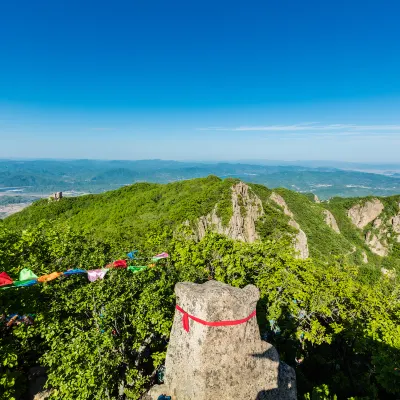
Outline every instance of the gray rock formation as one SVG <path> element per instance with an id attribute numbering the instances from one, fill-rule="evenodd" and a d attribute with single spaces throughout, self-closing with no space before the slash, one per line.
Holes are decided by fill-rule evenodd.
<path id="1" fill-rule="evenodd" d="M 354 206 L 348 210 L 348 217 L 350 218 L 354 225 L 361 229 L 373 221 L 380 215 L 384 208 L 384 206 L 381 201 L 377 199 L 373 199 L 368 201 L 363 204 L 358 204 Z"/>
<path id="2" fill-rule="evenodd" d="M 397 236 L 397 242 L 399 242 L 400 244 L 400 214 L 398 214 L 391 219 L 391 223 L 393 231 Z"/>
<path id="3" fill-rule="evenodd" d="M 365 239 L 366 243 L 369 247 L 372 252 L 380 256 L 387 256 L 388 254 L 388 248 L 386 240 L 382 238 L 380 238 L 375 234 L 371 232 L 367 232 Z"/>
<path id="4" fill-rule="evenodd" d="M 166 358 L 165 384 L 154 386 L 145 398 L 156 400 L 160 394 L 171 395 L 173 400 L 229 400 L 233 399 L 248 400 L 262 399 L 269 400 L 296 400 L 296 382 L 294 370 L 288 366 L 280 362 L 278 354 L 274 347 L 267 342 L 261 341 L 255 316 L 242 324 L 226 326 L 207 326 L 188 318 L 189 332 L 183 329 L 183 314 L 176 310 Z M 201 285 L 192 283 L 178 283 L 175 288 L 178 305 L 186 312 L 205 321 L 231 321 L 245 318 L 254 311 L 259 297 L 259 290 L 250 284 L 243 289 L 235 288 L 216 281 L 210 281 Z"/>
<path id="5" fill-rule="evenodd" d="M 260 198 L 252 192 L 247 184 L 240 182 L 232 187 L 232 216 L 227 227 L 223 226 L 221 218 L 217 214 L 216 209 L 206 216 L 200 217 L 196 228 L 196 239 L 201 240 L 209 230 L 225 235 L 233 239 L 248 242 L 253 242 L 259 238 L 256 228 L 256 221 L 265 213 Z"/>
<path id="6" fill-rule="evenodd" d="M 52 199 L 56 201 L 58 201 L 62 199 L 63 195 L 63 193 L 61 192 L 56 192 L 52 195 Z"/>
<path id="7" fill-rule="evenodd" d="M 270 199 L 280 206 L 282 209 L 283 207 L 284 214 L 292 218 L 294 217 L 293 213 L 291 212 L 282 196 L 274 192 L 273 192 L 270 197 Z"/>
<path id="8" fill-rule="evenodd" d="M 332 213 L 328 210 L 324 210 L 325 221 L 327 225 L 331 227 L 335 232 L 340 233 L 340 230 L 338 226 L 335 218 Z"/>
<path id="9" fill-rule="evenodd" d="M 289 225 L 299 231 L 295 236 L 293 240 L 293 245 L 296 253 L 296 257 L 301 259 L 305 259 L 309 257 L 309 253 L 308 242 L 307 237 L 305 233 L 300 227 L 298 223 L 294 219 L 294 215 L 290 210 L 282 196 L 274 192 L 270 195 L 270 199 L 280 206 L 283 210 L 284 214 L 290 217 Z"/>
<path id="10" fill-rule="evenodd" d="M 294 250 L 295 248 L 296 257 L 300 259 L 305 259 L 309 257 L 309 253 L 308 242 L 307 237 L 305 233 L 300 227 L 298 223 L 293 219 L 291 219 L 288 224 L 298 230 L 298 232 L 295 236 L 293 242 Z"/>
<path id="11" fill-rule="evenodd" d="M 367 264 L 368 262 L 368 257 L 365 251 L 363 251 L 362 254 L 363 259 L 363 263 Z"/>

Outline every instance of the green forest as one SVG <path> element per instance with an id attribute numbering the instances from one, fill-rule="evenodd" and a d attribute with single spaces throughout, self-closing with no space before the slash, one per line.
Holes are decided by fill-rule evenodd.
<path id="1" fill-rule="evenodd" d="M 360 230 L 351 224 L 346 212 L 353 205 L 368 199 L 335 199 L 317 204 L 311 197 L 283 189 L 274 189 L 285 201 L 308 239 L 310 258 L 298 259 L 293 248 L 293 237 L 297 230 L 288 224 L 289 218 L 278 205 L 269 200 L 273 190 L 261 185 L 249 183 L 250 191 L 261 200 L 264 212 L 257 222 L 258 240 L 249 244 L 209 230 L 201 239 L 193 235 L 198 218 L 215 211 L 225 226 L 232 217 L 231 187 L 239 181 L 209 177 L 167 184 L 139 183 L 101 194 L 62 199 L 58 201 L 40 200 L 24 210 L 0 222 L 0 269 L 16 280 L 22 268 L 30 268 L 37 276 L 73 268 L 100 268 L 118 259 L 127 259 L 130 265 L 143 265 L 143 260 L 129 260 L 126 254 L 136 248 L 143 259 L 164 251 L 171 257 L 158 261 L 155 266 L 136 273 L 126 269 L 110 269 L 104 278 L 91 283 L 82 275 L 62 276 L 50 282 L 27 287 L 0 289 L 0 399 L 28 399 L 29 384 L 28 373 L 32 367 L 46 367 L 47 388 L 51 389 L 51 399 L 81 400 L 98 399 L 140 399 L 150 386 L 160 381 L 175 306 L 174 285 L 181 281 L 202 282 L 215 279 L 237 287 L 255 284 L 262 294 L 256 309 L 261 336 L 276 347 L 282 360 L 296 369 L 298 399 L 398 399 L 400 395 L 400 247 L 391 230 L 388 239 L 388 254 L 384 258 L 374 254 L 364 241 L 366 230 L 375 228 L 370 224 Z M 397 212 L 400 196 L 381 198 L 384 208 L 381 218 L 384 224 Z M 7 327 L 7 315 L 31 315 L 34 323 Z M 324 222 L 324 210 L 332 212 L 340 229 L 340 235 Z M 392 274 L 382 274 L 381 267 L 390 270 Z M 368 262 L 363 262 L 363 253 L 368 256 Z M 241 203 L 242 216 L 247 211 Z"/>

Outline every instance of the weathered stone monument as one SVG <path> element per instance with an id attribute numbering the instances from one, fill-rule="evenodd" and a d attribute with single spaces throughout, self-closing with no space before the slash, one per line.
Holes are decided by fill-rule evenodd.
<path id="1" fill-rule="evenodd" d="M 209 281 L 203 284 L 178 283 L 175 288 L 177 305 L 166 358 L 165 384 L 154 386 L 144 398 L 155 400 L 162 394 L 169 395 L 174 400 L 260 400 L 265 399 L 296 400 L 296 377 L 293 369 L 280 361 L 276 349 L 270 344 L 261 340 L 255 313 L 256 305 L 259 298 L 259 291 L 254 285 L 247 285 L 243 290 L 215 281 Z"/>

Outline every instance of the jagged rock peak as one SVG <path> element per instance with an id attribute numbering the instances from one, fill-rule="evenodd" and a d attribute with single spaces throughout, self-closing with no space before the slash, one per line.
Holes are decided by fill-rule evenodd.
<path id="1" fill-rule="evenodd" d="M 354 225 L 361 229 L 373 221 L 380 215 L 384 208 L 384 206 L 380 200 L 376 199 L 373 199 L 368 201 L 363 204 L 358 204 L 349 209 L 347 214 L 349 218 L 350 218 Z"/>
<path id="2" fill-rule="evenodd" d="M 338 226 L 335 218 L 332 213 L 328 210 L 324 210 L 325 221 L 327 225 L 331 227 L 335 232 L 340 233 L 340 230 Z"/>
<path id="3" fill-rule="evenodd" d="M 200 217 L 196 229 L 196 239 L 201 240 L 209 230 L 225 235 L 233 239 L 248 242 L 253 242 L 260 238 L 256 230 L 256 221 L 265 213 L 260 199 L 251 189 L 247 184 L 240 182 L 232 186 L 231 200 L 232 204 L 232 216 L 227 226 L 224 226 L 220 217 L 218 216 L 216 206 L 209 215 Z"/>

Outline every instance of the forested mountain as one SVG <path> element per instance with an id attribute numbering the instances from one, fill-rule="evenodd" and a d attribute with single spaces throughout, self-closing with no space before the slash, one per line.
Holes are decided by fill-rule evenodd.
<path id="1" fill-rule="evenodd" d="M 75 230 L 89 230 L 99 239 L 111 239 L 122 244 L 141 243 L 147 232 L 158 233 L 167 227 L 174 231 L 187 220 L 196 234 L 204 223 L 210 229 L 237 239 L 236 231 L 244 231 L 254 224 L 254 237 L 265 239 L 278 237 L 283 234 L 293 234 L 299 229 L 304 232 L 304 245 L 312 258 L 328 259 L 336 255 L 358 265 L 377 265 L 400 268 L 400 216 L 400 195 L 383 198 L 334 198 L 328 202 L 319 202 L 317 198 L 280 188 L 273 190 L 259 184 L 249 184 L 243 193 L 232 190 L 241 181 L 233 179 L 222 180 L 213 176 L 206 178 L 175 182 L 167 185 L 146 183 L 139 183 L 98 195 L 88 195 L 64 199 L 60 202 L 49 202 L 46 198 L 36 202 L 30 207 L 4 221 L 5 226 L 16 228 L 34 226 L 42 220 L 51 220 L 55 223 L 66 221 Z M 229 224 L 234 212 L 235 197 L 240 205 L 235 228 Z M 252 201 L 256 202 L 262 209 L 248 221 Z M 202 222 L 208 216 L 213 216 L 218 218 Z M 371 211 L 368 207 L 369 203 L 378 208 Z M 239 238 L 249 241 L 249 236 Z"/>
<path id="2" fill-rule="evenodd" d="M 398 276 L 400 272 L 400 197 L 336 198 L 321 203 L 313 194 L 301 194 L 285 189 L 271 189 L 259 184 L 210 177 L 166 184 L 138 183 L 109 192 L 62 199 L 58 201 L 40 200 L 24 210 L 0 222 L 0 268 L 15 279 L 25 266 L 38 275 L 75 268 L 89 269 L 103 266 L 138 248 L 140 258 L 127 261 L 134 266 L 148 265 L 148 257 L 166 250 L 170 257 L 140 272 L 111 269 L 103 279 L 89 284 L 80 276 L 63 276 L 46 284 L 0 291 L 0 304 L 4 315 L 35 313 L 35 325 L 20 325 L 12 329 L 1 326 L 2 365 L 0 382 L 8 396 L 23 396 L 30 367 L 45 365 L 53 398 L 73 399 L 138 398 L 156 381 L 165 355 L 175 302 L 173 288 L 177 281 L 203 282 L 213 278 L 241 288 L 250 282 L 260 288 L 261 298 L 256 311 L 262 337 L 275 345 L 284 361 L 296 368 L 299 398 L 331 399 L 335 393 L 340 398 L 396 399 L 400 393 L 400 305 Z M 14 377 L 14 384 L 6 385 L 10 376 Z"/>

